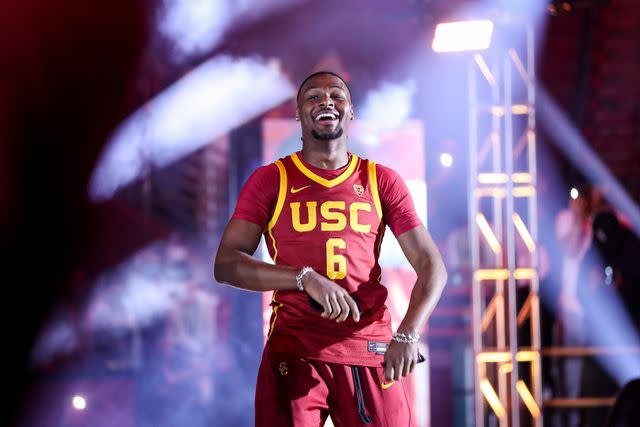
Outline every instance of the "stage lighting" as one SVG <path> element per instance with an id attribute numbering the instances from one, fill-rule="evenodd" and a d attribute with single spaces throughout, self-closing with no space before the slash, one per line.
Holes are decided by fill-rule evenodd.
<path id="1" fill-rule="evenodd" d="M 448 168 L 452 166 L 453 162 L 453 157 L 448 153 L 441 153 L 440 158 L 440 162 L 442 165 L 443 166 Z"/>
<path id="2" fill-rule="evenodd" d="M 579 192 L 574 186 L 570 191 L 570 197 L 574 200 L 576 200 L 579 196 Z"/>
<path id="3" fill-rule="evenodd" d="M 288 78 L 278 69 L 277 62 L 256 57 L 233 57 L 229 55 L 219 55 L 208 60 L 192 70 L 159 94 L 124 121 L 116 130 L 101 155 L 90 181 L 89 192 L 93 201 L 101 201 L 111 198 L 117 190 L 148 173 L 149 167 L 162 168 L 188 155 L 221 137 L 239 126 L 275 107 L 293 96 L 296 92 Z"/>
<path id="4" fill-rule="evenodd" d="M 436 27 L 432 47 L 435 52 L 453 52 L 483 50 L 489 49 L 494 26 L 492 21 L 488 20 L 472 20 L 438 24 Z"/>
<path id="5" fill-rule="evenodd" d="M 245 0 L 241 1 L 233 0 L 163 0 L 157 18 L 157 26 L 160 33 L 170 41 L 172 48 L 170 52 L 176 62 L 181 62 L 188 59 L 189 55 L 205 53 L 217 46 L 226 32 L 240 21 L 247 23 L 254 19 L 259 19 L 269 14 L 293 5 L 300 0 L 272 0 L 267 2 L 258 0 Z"/>
<path id="6" fill-rule="evenodd" d="M 80 411 L 85 409 L 86 407 L 86 401 L 84 397 L 80 395 L 75 395 L 72 399 L 72 404 L 75 409 Z"/>
<path id="7" fill-rule="evenodd" d="M 380 143 L 379 138 L 377 135 L 380 131 L 398 129 L 405 125 L 409 119 L 411 113 L 412 103 L 412 98 L 416 91 L 416 83 L 410 79 L 403 82 L 384 82 L 367 94 L 364 104 L 358 108 L 358 117 L 359 121 L 368 122 L 365 128 L 369 130 L 361 135 L 362 141 L 371 145 L 376 145 Z"/>

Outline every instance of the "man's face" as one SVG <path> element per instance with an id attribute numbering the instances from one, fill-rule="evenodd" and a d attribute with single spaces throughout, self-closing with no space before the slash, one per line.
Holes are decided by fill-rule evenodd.
<path id="1" fill-rule="evenodd" d="M 330 74 L 320 74 L 308 80 L 303 86 L 298 99 L 297 115 L 301 123 L 303 135 L 310 135 L 317 140 L 333 140 L 339 138 L 347 128 L 347 122 L 353 118 L 353 109 L 348 89 L 339 78 Z"/>

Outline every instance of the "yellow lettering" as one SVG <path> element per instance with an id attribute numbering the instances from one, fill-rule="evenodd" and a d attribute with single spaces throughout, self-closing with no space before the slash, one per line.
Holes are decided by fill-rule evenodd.
<path id="1" fill-rule="evenodd" d="M 321 206 L 321 216 L 328 221 L 337 221 L 335 222 L 321 222 L 321 231 L 340 231 L 346 229 L 346 216 L 342 212 L 336 211 L 332 211 L 332 209 L 343 211 L 345 210 L 345 201 L 326 201 Z"/>
<path id="2" fill-rule="evenodd" d="M 362 211 L 371 212 L 371 206 L 369 203 L 359 202 L 355 202 L 350 205 L 350 224 L 352 229 L 358 232 L 367 233 L 371 230 L 371 224 L 360 224 L 358 221 L 358 211 Z"/>
<path id="3" fill-rule="evenodd" d="M 291 210 L 292 216 L 292 224 L 294 229 L 299 232 L 307 232 L 313 230 L 316 226 L 316 214 L 317 202 L 313 201 L 306 202 L 308 221 L 306 224 L 301 224 L 300 219 L 300 202 L 294 202 L 290 203 Z"/>
<path id="4" fill-rule="evenodd" d="M 321 231 L 340 231 L 345 230 L 347 223 L 347 218 L 345 213 L 346 207 L 346 202 L 342 201 L 327 201 L 321 204 L 320 214 L 322 219 L 320 226 Z M 301 221 L 301 202 L 291 202 L 290 205 L 292 217 L 292 224 L 294 229 L 299 232 L 306 232 L 314 230 L 317 224 L 317 208 L 318 202 L 314 201 L 306 201 L 307 221 L 304 225 Z M 369 233 L 371 229 L 371 224 L 363 224 L 359 223 L 359 212 L 371 212 L 372 207 L 369 203 L 361 202 L 355 202 L 349 205 L 349 225 L 354 231 L 362 233 Z"/>
<path id="5" fill-rule="evenodd" d="M 326 245 L 327 275 L 328 278 L 332 280 L 338 279 L 342 279 L 346 277 L 346 259 L 343 255 L 335 254 L 335 248 L 346 249 L 346 244 L 344 240 L 339 238 L 332 238 L 327 240 Z"/>

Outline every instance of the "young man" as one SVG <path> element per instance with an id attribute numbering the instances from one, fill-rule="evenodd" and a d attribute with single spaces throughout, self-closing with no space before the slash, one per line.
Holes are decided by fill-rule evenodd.
<path id="1" fill-rule="evenodd" d="M 410 426 L 411 415 L 402 378 L 412 371 L 419 359 L 418 344 L 420 330 L 438 301 L 446 281 L 446 271 L 436 246 L 416 215 L 412 200 L 402 179 L 392 170 L 347 152 L 348 124 L 355 117 L 349 88 L 339 75 L 328 72 L 311 74 L 303 83 L 298 91 L 296 117 L 302 128 L 302 150 L 256 170 L 241 192 L 236 209 L 222 237 L 215 262 L 216 280 L 247 290 L 274 291 L 269 335 L 258 376 L 256 395 L 256 426 L 321 426 L 330 414 L 335 426 Z M 390 316 L 385 306 L 387 291 L 380 281 L 379 251 L 386 224 L 390 227 L 417 275 L 407 312 L 396 333 L 392 334 Z M 275 265 L 265 263 L 253 257 L 263 233 Z"/>

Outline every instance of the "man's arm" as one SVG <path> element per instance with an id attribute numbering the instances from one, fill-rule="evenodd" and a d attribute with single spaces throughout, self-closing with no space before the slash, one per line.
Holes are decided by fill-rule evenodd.
<path id="1" fill-rule="evenodd" d="M 276 266 L 259 260 L 253 256 L 260 242 L 262 231 L 260 225 L 244 220 L 231 218 L 223 234 L 217 253 L 214 266 L 214 274 L 217 281 L 240 288 L 253 291 L 286 290 L 296 289 L 295 279 L 298 269 L 292 267 Z"/>
<path id="2" fill-rule="evenodd" d="M 417 279 L 412 291 L 407 311 L 396 332 L 408 334 L 419 334 L 422 330 L 427 319 L 434 309 L 443 291 L 447 278 L 446 270 L 438 249 L 424 226 L 418 226 L 396 237 L 405 255 L 417 274 Z M 385 355 L 384 375 L 386 380 L 397 380 L 402 376 L 408 375 L 414 368 L 418 358 L 418 350 L 417 343 L 410 344 L 392 341 Z"/>
<path id="3" fill-rule="evenodd" d="M 231 219 L 224 232 L 217 253 L 214 266 L 214 274 L 217 281 L 247 290 L 258 291 L 281 290 L 297 290 L 296 276 L 301 269 L 295 267 L 275 265 L 264 262 L 253 257 L 261 238 L 262 230 L 260 226 L 249 221 L 238 219 Z M 303 277 L 302 283 L 306 292 L 324 308 L 322 316 L 340 322 L 346 320 L 350 313 L 357 322 L 359 318 L 359 312 L 356 304 L 346 290 L 315 271 L 311 271 Z"/>

